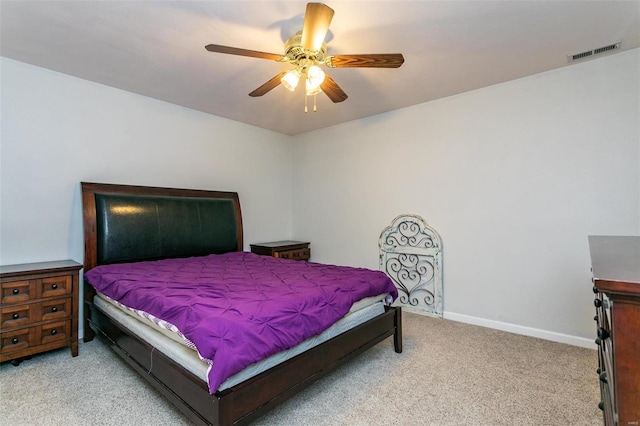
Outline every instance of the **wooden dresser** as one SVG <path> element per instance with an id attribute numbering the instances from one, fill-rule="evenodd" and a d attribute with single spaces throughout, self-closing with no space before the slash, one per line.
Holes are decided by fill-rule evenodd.
<path id="1" fill-rule="evenodd" d="M 626 236 L 590 236 L 589 240 L 594 286 L 597 329 L 597 338 L 599 361 L 598 371 L 602 400 L 599 407 L 603 410 L 605 425 L 634 426 L 640 425 L 640 237 Z"/>
<path id="2" fill-rule="evenodd" d="M 16 366 L 21 359 L 38 353 L 66 346 L 71 348 L 72 356 L 78 356 L 78 315 L 79 271 L 83 265 L 70 260 L 0 266 L 0 362 L 12 360 Z"/>
<path id="3" fill-rule="evenodd" d="M 309 242 L 295 241 L 286 240 L 288 241 L 279 241 L 256 244 L 251 244 L 250 246 L 253 253 L 275 257 L 288 259 L 309 261 L 310 257 L 310 253 Z"/>

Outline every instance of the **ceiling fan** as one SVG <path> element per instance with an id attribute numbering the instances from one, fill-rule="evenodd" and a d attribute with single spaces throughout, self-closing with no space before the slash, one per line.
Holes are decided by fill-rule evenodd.
<path id="1" fill-rule="evenodd" d="M 303 29 L 286 41 L 284 55 L 263 52 L 213 44 L 205 46 L 208 51 L 291 63 L 295 68 L 288 71 L 283 71 L 250 93 L 249 96 L 255 97 L 262 96 L 281 84 L 290 91 L 294 91 L 301 76 L 305 76 L 305 112 L 307 111 L 306 100 L 307 96 L 315 95 L 323 91 L 334 103 L 345 101 L 348 96 L 338 85 L 320 66 L 325 65 L 332 68 L 398 68 L 405 62 L 402 54 L 327 55 L 326 44 L 324 40 L 335 11 L 323 3 L 308 3 L 304 18 Z"/>

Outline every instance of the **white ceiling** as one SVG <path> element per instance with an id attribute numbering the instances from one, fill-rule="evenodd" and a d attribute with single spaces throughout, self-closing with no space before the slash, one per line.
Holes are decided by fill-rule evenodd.
<path id="1" fill-rule="evenodd" d="M 323 93 L 317 97 L 318 112 L 303 113 L 304 97 L 301 87 L 294 94 L 279 86 L 259 99 L 247 94 L 289 66 L 275 61 L 207 52 L 203 46 L 210 43 L 281 54 L 284 40 L 301 29 L 306 2 L 292 1 L 2 1 L 0 5 L 0 55 L 13 59 L 248 124 L 292 135 L 409 106 L 569 65 L 567 55 L 622 41 L 620 51 L 640 47 L 640 1 L 361 1 L 327 0 L 326 4 L 336 10 L 327 38 L 328 54 L 403 53 L 406 62 L 400 69 L 332 69 L 326 70 L 350 97 L 345 101 L 334 105 Z"/>

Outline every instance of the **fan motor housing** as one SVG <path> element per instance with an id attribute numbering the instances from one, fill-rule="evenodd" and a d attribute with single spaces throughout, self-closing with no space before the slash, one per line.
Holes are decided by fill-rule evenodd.
<path id="1" fill-rule="evenodd" d="M 303 48 L 301 42 L 302 32 L 300 31 L 288 39 L 285 43 L 285 51 L 284 55 L 287 60 L 292 63 L 297 64 L 304 60 L 310 60 L 319 63 L 323 63 L 326 56 L 326 44 L 324 41 L 320 50 L 316 51 L 310 51 Z"/>

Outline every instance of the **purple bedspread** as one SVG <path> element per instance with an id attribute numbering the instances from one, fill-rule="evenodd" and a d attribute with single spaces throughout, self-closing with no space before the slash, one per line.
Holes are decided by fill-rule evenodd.
<path id="1" fill-rule="evenodd" d="M 243 252 L 234 252 L 221 255 L 99 266 L 85 273 L 84 278 L 101 293 L 129 307 L 147 312 L 174 325 L 195 344 L 201 356 L 214 364 L 209 372 L 209 389 L 213 394 L 226 379 L 253 363 L 280 351 L 293 347 L 306 339 L 322 332 L 346 314 L 354 302 L 366 297 L 387 293 L 397 297 L 397 291 L 391 280 L 381 271 L 280 259 Z"/>

